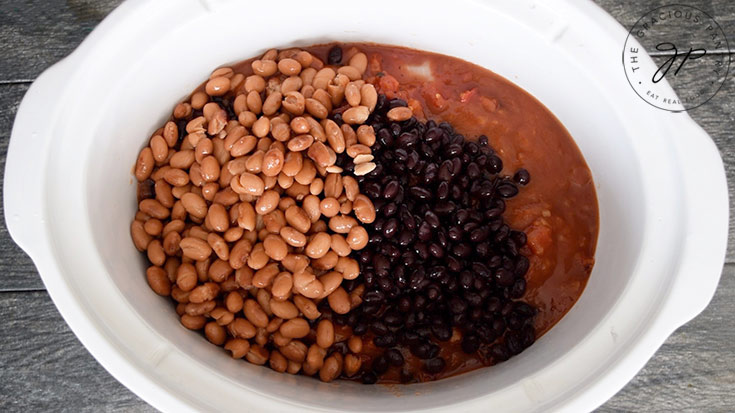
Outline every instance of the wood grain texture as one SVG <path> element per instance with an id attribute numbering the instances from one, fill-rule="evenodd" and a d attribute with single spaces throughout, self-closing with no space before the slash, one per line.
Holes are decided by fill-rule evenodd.
<path id="1" fill-rule="evenodd" d="M 0 329 L 3 333 L 0 349 L 0 412 L 46 412 L 61 411 L 78 412 L 155 411 L 118 382 L 97 363 L 68 328 L 45 291 L 38 292 L 0 293 Z"/>
<path id="2" fill-rule="evenodd" d="M 3 218 L 0 222 L 0 273 L 2 277 L 0 283 L 0 291 L 34 290 L 43 288 L 43 284 L 31 260 L 12 240 L 8 232 L 4 217 L 4 205 L 0 202 L 0 212 Z M 10 84 L 8 85 L 0 85 L 0 170 L 4 171 L 11 127 L 18 106 L 22 97 L 28 88 L 29 84 Z M 3 183 L 0 179 L 0 201 L 3 196 Z"/>
<path id="3" fill-rule="evenodd" d="M 24 81 L 33 80 L 46 68 L 72 52 L 78 45 L 105 16 L 122 2 L 119 0 L 8 0 L 0 3 L 0 40 L 0 56 L 0 81 Z"/>
<path id="4" fill-rule="evenodd" d="M 65 324 L 45 292 L 39 291 L 43 286 L 29 258 L 10 240 L 3 220 L 0 226 L 0 292 L 0 303 L 0 327 L 4 333 L 0 345 L 0 411 L 154 411 L 151 407 L 123 387 L 102 368 L 81 345 Z M 597 411 L 604 412 L 650 411 L 717 412 L 733 411 L 735 404 L 735 285 L 735 265 L 727 265 L 714 300 L 704 313 L 674 333 L 640 373 L 619 393 Z M 0 168 L 4 168 L 5 157 L 12 121 L 21 98 L 31 81 L 46 68 L 73 51 L 98 22 L 119 4 L 121 0 L 12 0 L 0 3 L 0 106 Z M 735 66 L 725 85 L 709 103 L 689 113 L 711 135 L 722 154 L 726 166 L 730 195 L 735 194 L 735 98 Z M 622 0 L 594 0 L 628 29 L 648 10 L 672 2 L 667 0 L 633 2 Z M 700 8 L 715 18 L 735 46 L 735 2 L 728 0 L 689 0 L 681 2 Z M 694 87 L 703 80 L 686 73 L 671 82 L 678 88 Z M 728 262 L 735 263 L 734 235 L 735 217 L 731 214 Z M 732 212 L 735 200 L 731 199 Z"/>

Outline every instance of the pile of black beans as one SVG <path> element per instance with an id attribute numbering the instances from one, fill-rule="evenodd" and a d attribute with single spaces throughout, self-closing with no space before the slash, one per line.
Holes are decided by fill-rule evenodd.
<path id="1" fill-rule="evenodd" d="M 449 340 L 456 329 L 461 335 L 461 350 L 467 353 L 478 353 L 489 363 L 497 363 L 519 353 L 532 344 L 535 338 L 532 322 L 537 310 L 521 299 L 526 291 L 525 275 L 530 261 L 518 251 L 527 242 L 525 233 L 510 229 L 503 219 L 505 200 L 516 195 L 531 178 L 523 168 L 510 177 L 498 175 L 503 168 L 502 160 L 488 144 L 488 138 L 482 135 L 475 141 L 467 140 L 448 123 L 420 122 L 414 117 L 402 122 L 392 122 L 386 118 L 387 111 L 398 106 L 407 106 L 405 101 L 380 95 L 376 109 L 367 122 L 375 129 L 377 141 L 371 150 L 377 167 L 370 174 L 358 178 L 361 191 L 372 199 L 377 211 L 377 220 L 368 229 L 370 237 L 368 247 L 354 254 L 361 266 L 361 276 L 345 285 L 349 289 L 364 283 L 363 305 L 344 316 L 334 315 L 335 322 L 351 326 L 355 334 L 372 336 L 374 345 L 386 350 L 364 368 L 361 379 L 365 383 L 375 383 L 392 365 L 401 369 L 401 381 L 415 381 L 415 373 L 408 370 L 401 350 L 409 350 L 412 355 L 423 360 L 423 370 L 436 375 L 445 369 L 446 361 L 439 355 L 441 343 Z M 347 156 L 339 156 L 338 164 L 349 171 L 353 166 Z M 341 122 L 338 113 L 333 119 Z"/>

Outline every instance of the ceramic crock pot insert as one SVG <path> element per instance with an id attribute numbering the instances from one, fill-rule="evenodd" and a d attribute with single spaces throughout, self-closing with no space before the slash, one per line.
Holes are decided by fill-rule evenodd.
<path id="1" fill-rule="evenodd" d="M 686 115 L 660 111 L 641 101 L 628 86 L 619 60 L 626 32 L 595 5 L 569 1 L 487 3 L 476 1 L 373 2 L 369 4 L 302 2 L 261 3 L 228 1 L 128 1 L 110 15 L 71 56 L 46 71 L 32 86 L 19 109 L 10 145 L 5 178 L 5 213 L 12 236 L 31 256 L 60 312 L 88 349 L 115 377 L 154 406 L 166 411 L 259 409 L 402 411 L 436 409 L 535 411 L 592 409 L 606 400 L 630 380 L 674 329 L 698 314 L 710 300 L 719 279 L 727 237 L 727 193 L 721 159 L 709 137 Z M 315 44 L 335 40 L 394 44 L 456 56 L 491 69 L 533 94 L 561 120 L 582 150 L 595 178 L 600 208 L 600 229 L 595 266 L 584 294 L 566 317 L 525 352 L 500 365 L 436 382 L 401 386 L 366 386 L 350 382 L 323 383 L 308 377 L 286 375 L 231 359 L 225 352 L 179 325 L 172 303 L 152 293 L 144 278 L 145 259 L 133 248 L 128 227 L 135 210 L 135 183 L 130 171 L 147 136 L 166 119 L 171 108 L 218 66 L 256 55 L 269 48 Z"/>

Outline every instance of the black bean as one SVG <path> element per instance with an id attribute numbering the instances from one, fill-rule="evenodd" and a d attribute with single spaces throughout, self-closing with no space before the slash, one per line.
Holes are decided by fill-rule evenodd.
<path id="1" fill-rule="evenodd" d="M 519 184 L 520 185 L 527 185 L 530 181 L 530 176 L 529 172 L 525 169 L 520 169 L 513 175 L 513 180 Z"/>
<path id="2" fill-rule="evenodd" d="M 475 353 L 479 348 L 480 342 L 479 338 L 473 334 L 469 334 L 462 338 L 461 346 L 462 350 L 466 353 L 471 354 Z"/>
<path id="3" fill-rule="evenodd" d="M 510 356 L 507 347 L 503 344 L 494 344 L 490 349 L 490 353 L 493 358 L 496 362 L 501 362 L 507 360 Z"/>
<path id="4" fill-rule="evenodd" d="M 494 275 L 494 278 L 499 285 L 505 286 L 509 286 L 513 284 L 514 280 L 514 274 L 504 268 L 497 269 Z"/>
<path id="5" fill-rule="evenodd" d="M 330 48 L 328 52 L 328 56 L 327 60 L 329 65 L 337 65 L 341 64 L 342 60 L 343 53 L 342 52 L 342 48 L 336 45 L 331 48 Z"/>
<path id="6" fill-rule="evenodd" d="M 517 186 L 510 182 L 504 182 L 498 185 L 497 190 L 498 194 L 504 198 L 510 198 L 518 194 L 519 190 L 518 190 Z"/>
<path id="7" fill-rule="evenodd" d="M 385 354 L 387 361 L 392 365 L 396 367 L 401 367 L 404 363 L 404 358 L 400 351 L 395 348 L 393 348 L 386 351 Z"/>
<path id="8" fill-rule="evenodd" d="M 361 376 L 365 383 L 375 382 L 392 364 L 397 367 L 405 364 L 402 351 L 407 349 L 416 357 L 426 360 L 423 370 L 440 372 L 446 368 L 446 361 L 438 357 L 440 348 L 436 343 L 450 340 L 456 328 L 462 337 L 461 344 L 463 351 L 482 354 L 497 363 L 531 345 L 535 339 L 533 328 L 534 307 L 522 301 L 526 291 L 525 275 L 529 267 L 529 260 L 521 254 L 527 239 L 523 232 L 511 229 L 504 221 L 505 199 L 513 197 L 530 178 L 520 169 L 511 177 L 497 175 L 503 170 L 503 163 L 483 135 L 475 143 L 467 140 L 447 123 L 421 122 L 414 118 L 401 122 L 389 122 L 385 114 L 391 107 L 406 106 L 406 101 L 379 96 L 377 104 L 367 123 L 374 128 L 377 140 L 371 149 L 377 166 L 370 174 L 356 178 L 362 193 L 372 199 L 378 218 L 366 227 L 370 237 L 366 249 L 353 253 L 361 267 L 361 276 L 344 284 L 349 292 L 360 285 L 366 286 L 362 304 L 346 315 L 334 314 L 326 302 L 317 306 L 326 318 L 349 325 L 358 336 L 372 331 L 374 345 L 385 350 Z M 349 156 L 339 153 L 336 164 L 351 172 L 354 167 Z M 402 382 L 415 382 L 414 372 L 407 367 L 400 369 Z M 347 351 L 346 345 L 335 346 L 335 351 Z"/>
<path id="9" fill-rule="evenodd" d="M 428 373 L 434 374 L 439 373 L 445 369 L 446 365 L 444 358 L 438 357 L 426 361 L 424 368 Z"/>

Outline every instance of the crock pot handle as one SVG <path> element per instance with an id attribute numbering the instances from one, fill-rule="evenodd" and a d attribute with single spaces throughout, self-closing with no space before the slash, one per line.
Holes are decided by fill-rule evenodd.
<path id="1" fill-rule="evenodd" d="M 681 167 L 684 193 L 685 210 L 688 214 L 685 218 L 682 252 L 679 258 L 678 273 L 666 302 L 664 314 L 677 324 L 670 326 L 675 329 L 692 319 L 706 308 L 716 291 L 722 271 L 726 253 L 729 222 L 729 207 L 727 182 L 723 164 L 718 149 L 707 133 L 688 116 L 684 115 L 681 122 L 672 122 L 676 129 L 672 136 Z"/>
<path id="2" fill-rule="evenodd" d="M 61 107 L 64 82 L 68 74 L 69 57 L 44 71 L 33 83 L 21 101 L 14 123 L 8 148 L 4 178 L 4 205 L 5 219 L 10 235 L 19 246 L 31 255 L 34 243 L 41 242 L 45 224 L 43 206 L 46 157 L 48 157 L 55 122 Z"/>

